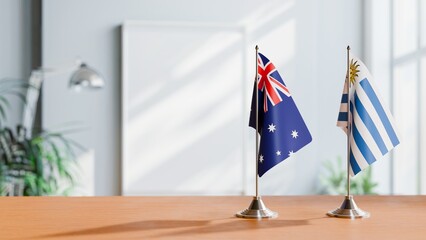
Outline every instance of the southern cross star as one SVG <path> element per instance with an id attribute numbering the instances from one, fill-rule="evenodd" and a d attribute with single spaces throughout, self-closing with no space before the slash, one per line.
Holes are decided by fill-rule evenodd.
<path id="1" fill-rule="evenodd" d="M 291 134 L 293 138 L 297 138 L 298 136 L 298 132 L 295 130 L 293 130 Z"/>
<path id="2" fill-rule="evenodd" d="M 276 126 L 272 123 L 273 124 L 270 124 L 268 128 L 269 132 L 274 132 L 276 130 Z"/>

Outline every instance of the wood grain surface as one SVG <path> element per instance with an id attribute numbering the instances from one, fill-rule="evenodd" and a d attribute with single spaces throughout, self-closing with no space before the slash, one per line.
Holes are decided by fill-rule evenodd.
<path id="1" fill-rule="evenodd" d="M 236 212 L 248 207 L 252 197 L 188 197 L 6 197 L 0 198 L 0 239 L 316 239 L 426 239 L 426 196 L 356 196 L 355 199 L 359 207 L 371 213 L 371 218 L 352 220 L 326 217 L 325 213 L 339 206 L 343 200 L 343 196 L 285 196 L 263 197 L 265 203 L 270 209 L 279 212 L 279 218 L 268 220 L 250 220 L 233 217 Z"/>

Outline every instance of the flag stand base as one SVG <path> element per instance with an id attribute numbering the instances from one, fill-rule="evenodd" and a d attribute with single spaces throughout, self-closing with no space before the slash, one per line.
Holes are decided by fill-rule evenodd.
<path id="1" fill-rule="evenodd" d="M 332 217 L 345 218 L 349 218 L 353 219 L 358 218 L 367 218 L 371 215 L 369 213 L 364 211 L 359 208 L 358 207 L 355 202 L 352 195 L 348 195 L 350 196 L 345 196 L 345 199 L 342 204 L 341 207 L 327 213 L 328 216 Z"/>
<path id="2" fill-rule="evenodd" d="M 278 215 L 278 213 L 272 211 L 267 208 L 263 202 L 260 196 L 258 197 L 253 197 L 253 199 L 249 207 L 246 209 L 236 214 L 236 217 L 245 218 L 254 218 L 258 219 L 267 218 L 276 218 Z"/>

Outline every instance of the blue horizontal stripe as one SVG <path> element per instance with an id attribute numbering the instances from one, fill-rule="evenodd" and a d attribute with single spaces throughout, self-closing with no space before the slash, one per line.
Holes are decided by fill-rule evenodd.
<path id="1" fill-rule="evenodd" d="M 367 78 L 364 78 L 364 79 L 360 81 L 360 85 L 364 90 L 369 98 L 381 120 L 392 143 L 394 147 L 395 146 L 399 144 L 399 140 L 385 112 L 374 90 L 370 84 Z"/>
<path id="2" fill-rule="evenodd" d="M 355 176 L 358 172 L 362 171 L 361 170 L 358 164 L 353 155 L 352 150 L 350 150 L 350 164 L 352 169 L 354 173 Z"/>
<path id="3" fill-rule="evenodd" d="M 359 116 L 370 133 L 380 150 L 383 156 L 385 154 L 389 151 L 388 150 L 377 128 L 375 124 L 357 95 L 356 91 L 354 95 L 355 103 L 355 108 Z"/>
<path id="4" fill-rule="evenodd" d="M 348 113 L 346 112 L 339 112 L 338 119 L 338 121 L 347 121 L 348 119 Z"/>
<path id="5" fill-rule="evenodd" d="M 348 94 L 342 94 L 341 103 L 347 103 L 348 101 Z"/>
<path id="6" fill-rule="evenodd" d="M 371 164 L 376 161 L 376 158 L 375 157 L 368 146 L 365 141 L 362 137 L 357 128 L 355 123 L 353 121 L 352 123 L 352 132 L 354 140 L 355 143 L 362 154 L 364 158 L 368 163 L 369 164 Z"/>

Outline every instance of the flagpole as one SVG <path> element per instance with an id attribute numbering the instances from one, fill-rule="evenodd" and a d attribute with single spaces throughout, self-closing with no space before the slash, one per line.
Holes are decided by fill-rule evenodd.
<path id="1" fill-rule="evenodd" d="M 256 58 L 256 62 L 255 64 L 256 68 L 255 73 L 256 71 L 255 78 L 255 94 L 256 116 L 256 155 L 255 159 L 256 165 L 256 171 L 255 175 L 256 179 L 255 190 L 255 195 L 257 199 L 259 197 L 259 193 L 258 189 L 259 189 L 258 185 L 259 179 L 258 171 L 259 163 L 259 136 L 258 110 L 259 109 L 258 102 L 258 50 L 259 48 L 257 44 L 255 47 L 256 55 L 255 60 Z"/>
<path id="2" fill-rule="evenodd" d="M 350 114 L 350 102 L 351 96 L 350 91 L 351 87 L 350 64 L 350 47 L 348 44 L 347 49 L 347 77 L 346 81 L 347 83 L 346 87 L 347 93 L 347 193 L 343 202 L 340 207 L 334 210 L 327 212 L 327 216 L 342 218 L 349 218 L 353 219 L 358 218 L 369 218 L 370 214 L 360 209 L 355 202 L 352 195 L 350 195 L 350 162 L 351 144 L 350 144 L 352 129 L 351 130 L 352 124 L 352 117 Z"/>
<path id="3" fill-rule="evenodd" d="M 347 49 L 347 96 L 348 94 L 347 103 L 347 114 L 348 118 L 347 123 L 347 196 L 350 196 L 350 146 L 350 138 L 352 130 L 351 128 L 350 113 L 350 90 L 351 86 L 350 71 L 350 47 L 348 44 Z"/>
<path id="4" fill-rule="evenodd" d="M 256 167 L 256 172 L 255 189 L 256 187 L 255 195 L 252 200 L 248 208 L 237 213 L 236 212 L 236 217 L 245 218 L 254 218 L 258 219 L 267 218 L 274 218 L 278 216 L 278 213 L 272 211 L 266 207 L 261 198 L 259 194 L 259 177 L 258 173 L 259 163 L 259 115 L 258 95 L 259 97 L 258 90 L 258 50 L 259 48 L 257 44 L 255 47 L 256 57 L 256 69 L 254 89 L 255 95 L 254 94 L 255 100 L 255 105 L 256 111 L 255 109 L 256 118 L 255 116 L 256 121 L 255 125 L 256 125 Z"/>

